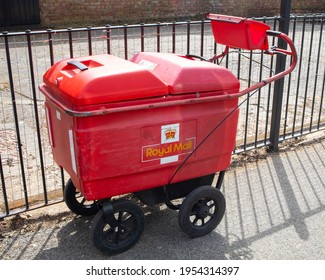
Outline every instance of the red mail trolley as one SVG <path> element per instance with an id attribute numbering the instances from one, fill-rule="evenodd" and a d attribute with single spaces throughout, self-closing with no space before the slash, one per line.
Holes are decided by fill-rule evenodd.
<path id="1" fill-rule="evenodd" d="M 225 211 L 225 199 L 220 189 L 225 170 L 229 167 L 235 143 L 239 111 L 238 98 L 290 73 L 296 65 L 296 54 L 292 41 L 284 34 L 273 31 L 264 23 L 242 18 L 208 14 L 216 41 L 227 46 L 222 54 L 206 59 L 193 55 L 141 52 L 132 57 L 129 61 L 107 54 L 63 60 L 55 64 L 45 73 L 40 90 L 45 96 L 45 106 L 49 138 L 55 162 L 69 174 L 70 178 L 65 187 L 64 196 L 67 205 L 73 212 L 83 215 L 95 215 L 92 227 L 93 243 L 103 251 L 111 254 L 123 252 L 135 244 L 144 230 L 145 218 L 142 207 L 126 194 L 132 194 L 146 205 L 165 203 L 171 208 L 179 210 L 178 219 L 180 227 L 190 238 L 202 236 L 214 230 L 222 219 Z M 270 55 L 280 53 L 292 56 L 292 63 L 288 69 L 241 91 L 239 81 L 231 71 L 212 62 L 218 58 L 226 55 L 230 47 L 252 50 L 259 49 Z M 276 36 L 289 43 L 290 51 L 276 48 L 269 49 L 267 36 Z M 219 173 L 216 187 L 212 187 L 215 173 Z"/>

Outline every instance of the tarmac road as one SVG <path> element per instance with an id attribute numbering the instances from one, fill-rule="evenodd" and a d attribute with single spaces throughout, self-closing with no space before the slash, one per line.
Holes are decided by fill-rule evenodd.
<path id="1" fill-rule="evenodd" d="M 137 244 L 125 253 L 113 256 L 104 255 L 92 245 L 90 227 L 92 218 L 79 217 L 69 212 L 65 204 L 61 203 L 26 213 L 0 222 L 1 227 L 0 240 L 0 259 L 5 260 L 29 259 L 46 260 L 98 260 L 169 259 L 183 260 L 187 259 L 234 260 L 325 260 L 325 254 L 325 148 L 325 138 L 310 143 L 293 147 L 287 146 L 285 150 L 279 153 L 258 156 L 259 160 L 254 160 L 243 153 L 234 166 L 227 172 L 222 190 L 225 195 L 227 204 L 225 216 L 215 231 L 201 238 L 193 239 L 186 237 L 179 227 L 177 213 L 165 207 L 146 208 L 146 224 L 144 232 Z"/>

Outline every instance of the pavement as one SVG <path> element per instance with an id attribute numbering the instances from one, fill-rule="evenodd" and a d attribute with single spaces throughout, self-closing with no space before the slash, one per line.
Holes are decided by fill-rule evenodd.
<path id="1" fill-rule="evenodd" d="M 162 205 L 145 209 L 146 217 L 146 224 L 144 232 L 137 244 L 126 252 L 113 256 L 107 256 L 96 249 L 92 243 L 90 229 L 92 218 L 77 216 L 69 211 L 64 202 L 25 213 L 0 221 L 1 228 L 0 237 L 0 259 L 5 260 L 132 260 L 194 260 L 198 259 L 225 260 L 325 260 L 325 254 L 325 134 L 321 131 L 321 137 L 298 143 L 293 141 L 285 143 L 277 153 L 267 153 L 264 149 L 242 154 L 234 157 L 232 165 L 226 174 L 222 189 L 227 203 L 225 216 L 215 231 L 201 238 L 190 239 L 182 232 L 178 225 L 177 211 L 173 211 Z"/>

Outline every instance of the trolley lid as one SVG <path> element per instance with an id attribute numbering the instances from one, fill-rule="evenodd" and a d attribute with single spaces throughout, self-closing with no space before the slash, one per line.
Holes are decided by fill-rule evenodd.
<path id="1" fill-rule="evenodd" d="M 72 107 L 76 106 L 93 105 L 121 101 L 141 99 L 149 97 L 156 97 L 168 94 L 168 86 L 150 71 L 132 62 L 110 55 L 106 54 L 65 60 L 61 61 L 53 65 L 43 76 L 43 81 L 51 90 L 51 94 L 56 99 L 66 104 L 71 104 Z"/>
<path id="2" fill-rule="evenodd" d="M 231 71 L 224 67 L 219 66 L 215 64 L 204 61 L 199 61 L 185 56 L 168 53 L 162 53 L 140 52 L 130 59 L 131 61 L 143 66 L 143 67 L 151 70 L 152 72 L 169 86 L 169 93 L 173 95 L 176 94 L 181 94 L 201 92 L 219 92 L 221 94 L 227 91 L 239 90 L 239 81 Z"/>

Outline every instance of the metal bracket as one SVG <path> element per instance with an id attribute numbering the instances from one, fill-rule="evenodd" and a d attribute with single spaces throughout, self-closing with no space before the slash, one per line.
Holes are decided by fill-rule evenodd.
<path id="1" fill-rule="evenodd" d="M 105 201 L 101 201 L 100 203 L 102 207 L 103 212 L 105 221 L 111 226 L 114 227 L 114 219 L 115 221 L 113 214 L 114 216 L 114 212 L 113 205 L 110 201 L 106 201 L 105 199 Z"/>
<path id="2" fill-rule="evenodd" d="M 220 170 L 216 186 L 216 188 L 220 190 L 221 188 L 222 183 L 223 183 L 225 172 L 225 170 L 221 171 Z"/>

